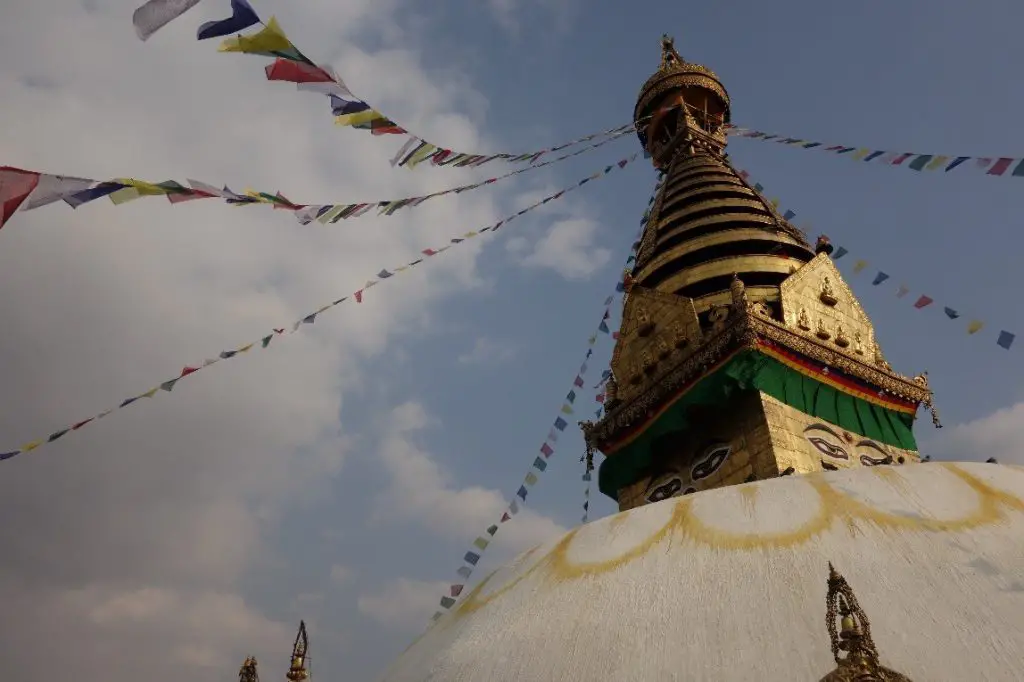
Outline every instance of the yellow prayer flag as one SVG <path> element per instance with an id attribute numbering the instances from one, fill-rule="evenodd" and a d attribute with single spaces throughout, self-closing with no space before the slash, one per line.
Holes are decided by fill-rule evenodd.
<path id="1" fill-rule="evenodd" d="M 168 189 L 153 183 L 132 179 L 116 180 L 123 184 L 127 184 L 136 189 L 140 195 L 149 196 L 154 196 L 165 195 L 169 193 Z"/>
<path id="2" fill-rule="evenodd" d="M 152 398 L 156 393 L 159 389 L 160 388 L 159 386 L 150 390 L 143 394 L 142 395 L 141 397 Z"/>
<path id="3" fill-rule="evenodd" d="M 407 266 L 401 266 L 394 268 L 394 272 L 396 273 L 401 272 L 408 269 L 410 266 L 405 265 Z"/>
<path id="4" fill-rule="evenodd" d="M 467 232 L 464 236 L 466 238 L 471 238 L 477 236 L 479 233 L 475 231 L 469 231 L 471 232 Z"/>
<path id="5" fill-rule="evenodd" d="M 868 262 L 863 260 L 857 260 L 853 268 L 853 273 L 859 273 L 865 269 L 868 265 Z"/>
<path id="6" fill-rule="evenodd" d="M 344 210 L 345 206 L 339 206 L 334 207 L 318 218 L 318 222 L 325 224 L 338 215 Z"/>
<path id="7" fill-rule="evenodd" d="M 773 208 L 777 211 L 778 211 L 780 202 L 779 203 L 779 199 L 775 198 L 770 200 L 770 202 Z"/>
<path id="8" fill-rule="evenodd" d="M 335 124 L 341 126 L 351 126 L 370 122 L 384 117 L 380 113 L 371 109 L 365 111 L 349 114 L 340 115 L 335 117 Z"/>
<path id="9" fill-rule="evenodd" d="M 114 192 L 109 195 L 110 200 L 114 205 L 119 205 L 138 199 L 142 196 L 136 188 L 132 187 L 125 187 Z"/>
<path id="10" fill-rule="evenodd" d="M 525 477 L 525 481 L 526 485 L 532 486 L 537 482 L 538 478 L 533 472 L 529 472 Z"/>
<path id="11" fill-rule="evenodd" d="M 416 152 L 407 160 L 405 165 L 411 169 L 420 163 L 436 151 L 438 149 L 435 145 L 427 143 L 423 148 Z"/>
<path id="12" fill-rule="evenodd" d="M 247 36 L 238 36 L 226 39 L 219 47 L 220 52 L 239 52 L 251 54 L 268 54 L 276 52 L 289 52 L 295 49 L 280 27 L 275 17 L 271 17 L 263 29 L 257 33 Z"/>
<path id="13" fill-rule="evenodd" d="M 244 189 L 244 195 L 258 201 L 262 203 L 273 203 L 257 191 L 250 188 Z"/>
<path id="14" fill-rule="evenodd" d="M 970 322 L 968 326 L 968 334 L 973 334 L 979 331 L 985 324 L 979 320 L 975 320 Z"/>
<path id="15" fill-rule="evenodd" d="M 20 450 L 22 452 L 29 452 L 39 447 L 44 442 L 41 440 L 37 440 L 29 443 L 23 446 Z"/>
<path id="16" fill-rule="evenodd" d="M 855 160 L 861 160 L 865 158 L 872 150 L 868 148 L 861 148 L 856 151 L 851 157 Z"/>
<path id="17" fill-rule="evenodd" d="M 242 353 L 246 352 L 252 348 L 254 344 L 252 343 L 242 347 L 237 350 L 238 353 Z"/>
<path id="18" fill-rule="evenodd" d="M 946 156 L 939 155 L 934 157 L 925 167 L 925 169 L 930 170 L 935 170 L 945 165 L 950 157 Z"/>

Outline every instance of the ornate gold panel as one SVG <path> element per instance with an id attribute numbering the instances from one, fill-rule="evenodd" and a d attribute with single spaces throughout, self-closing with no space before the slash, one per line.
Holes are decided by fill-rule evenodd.
<path id="1" fill-rule="evenodd" d="M 863 362 L 878 364 L 877 360 L 883 360 L 881 352 L 876 343 L 873 324 L 843 279 L 840 273 L 827 254 L 819 254 L 783 282 L 780 287 L 783 317 L 788 327 Z"/>
<path id="2" fill-rule="evenodd" d="M 680 219 L 694 213 L 711 209 L 727 209 L 735 207 L 741 207 L 765 210 L 761 201 L 755 198 L 748 199 L 744 199 L 737 197 L 729 197 L 731 198 L 706 200 L 693 203 L 667 214 L 663 216 L 659 216 L 659 223 L 662 224 Z"/>
<path id="3" fill-rule="evenodd" d="M 682 358 L 691 353 L 701 342 L 700 325 L 691 299 L 657 291 L 634 285 L 629 292 L 623 311 L 623 322 L 611 361 L 611 368 L 618 386 L 618 399 L 625 401 L 634 398 L 650 385 L 663 368 L 676 365 Z"/>

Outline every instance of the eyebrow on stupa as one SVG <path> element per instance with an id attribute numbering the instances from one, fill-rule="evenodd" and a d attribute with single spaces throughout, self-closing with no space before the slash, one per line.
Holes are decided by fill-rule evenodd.
<path id="1" fill-rule="evenodd" d="M 804 432 L 815 430 L 823 431 L 830 434 L 836 438 L 841 440 L 841 436 L 831 429 L 823 424 L 817 423 L 812 424 L 805 428 Z"/>

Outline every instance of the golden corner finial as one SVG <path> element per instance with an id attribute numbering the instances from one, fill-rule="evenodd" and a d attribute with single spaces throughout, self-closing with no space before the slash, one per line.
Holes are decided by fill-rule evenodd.
<path id="1" fill-rule="evenodd" d="M 870 623 L 846 579 L 829 563 L 828 589 L 826 596 L 826 623 L 829 633 L 833 655 L 837 668 L 822 678 L 820 682 L 910 682 L 909 678 L 880 665 L 878 652 L 871 634 Z"/>
<path id="2" fill-rule="evenodd" d="M 680 66 L 683 62 L 683 60 L 677 51 L 674 45 L 674 38 L 666 34 L 662 34 L 661 41 L 662 54 L 661 61 L 660 70 L 668 70 Z"/>

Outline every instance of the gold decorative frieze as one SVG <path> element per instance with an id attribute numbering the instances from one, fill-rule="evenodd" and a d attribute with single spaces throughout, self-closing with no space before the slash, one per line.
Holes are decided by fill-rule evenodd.
<path id="1" fill-rule="evenodd" d="M 785 323 L 756 314 L 751 302 L 746 312 L 731 315 L 719 331 L 707 334 L 699 344 L 692 342 L 686 353 L 674 354 L 667 360 L 660 362 L 654 377 L 644 377 L 637 368 L 627 362 L 626 358 L 639 358 L 639 347 L 635 350 L 627 343 L 628 337 L 621 336 L 613 355 L 612 370 L 619 382 L 619 396 L 622 401 L 598 422 L 584 424 L 584 433 L 589 443 L 598 450 L 603 443 L 614 441 L 617 434 L 644 420 L 678 392 L 679 388 L 706 372 L 721 359 L 738 350 L 756 348 L 760 339 L 766 339 L 848 375 L 864 381 L 896 397 L 930 406 L 932 395 L 929 388 L 855 353 L 846 353 L 830 341 L 824 342 Z M 641 296 L 667 296 L 684 302 L 688 299 L 634 287 Z M 641 377 L 634 385 L 627 377 L 637 375 Z"/>

